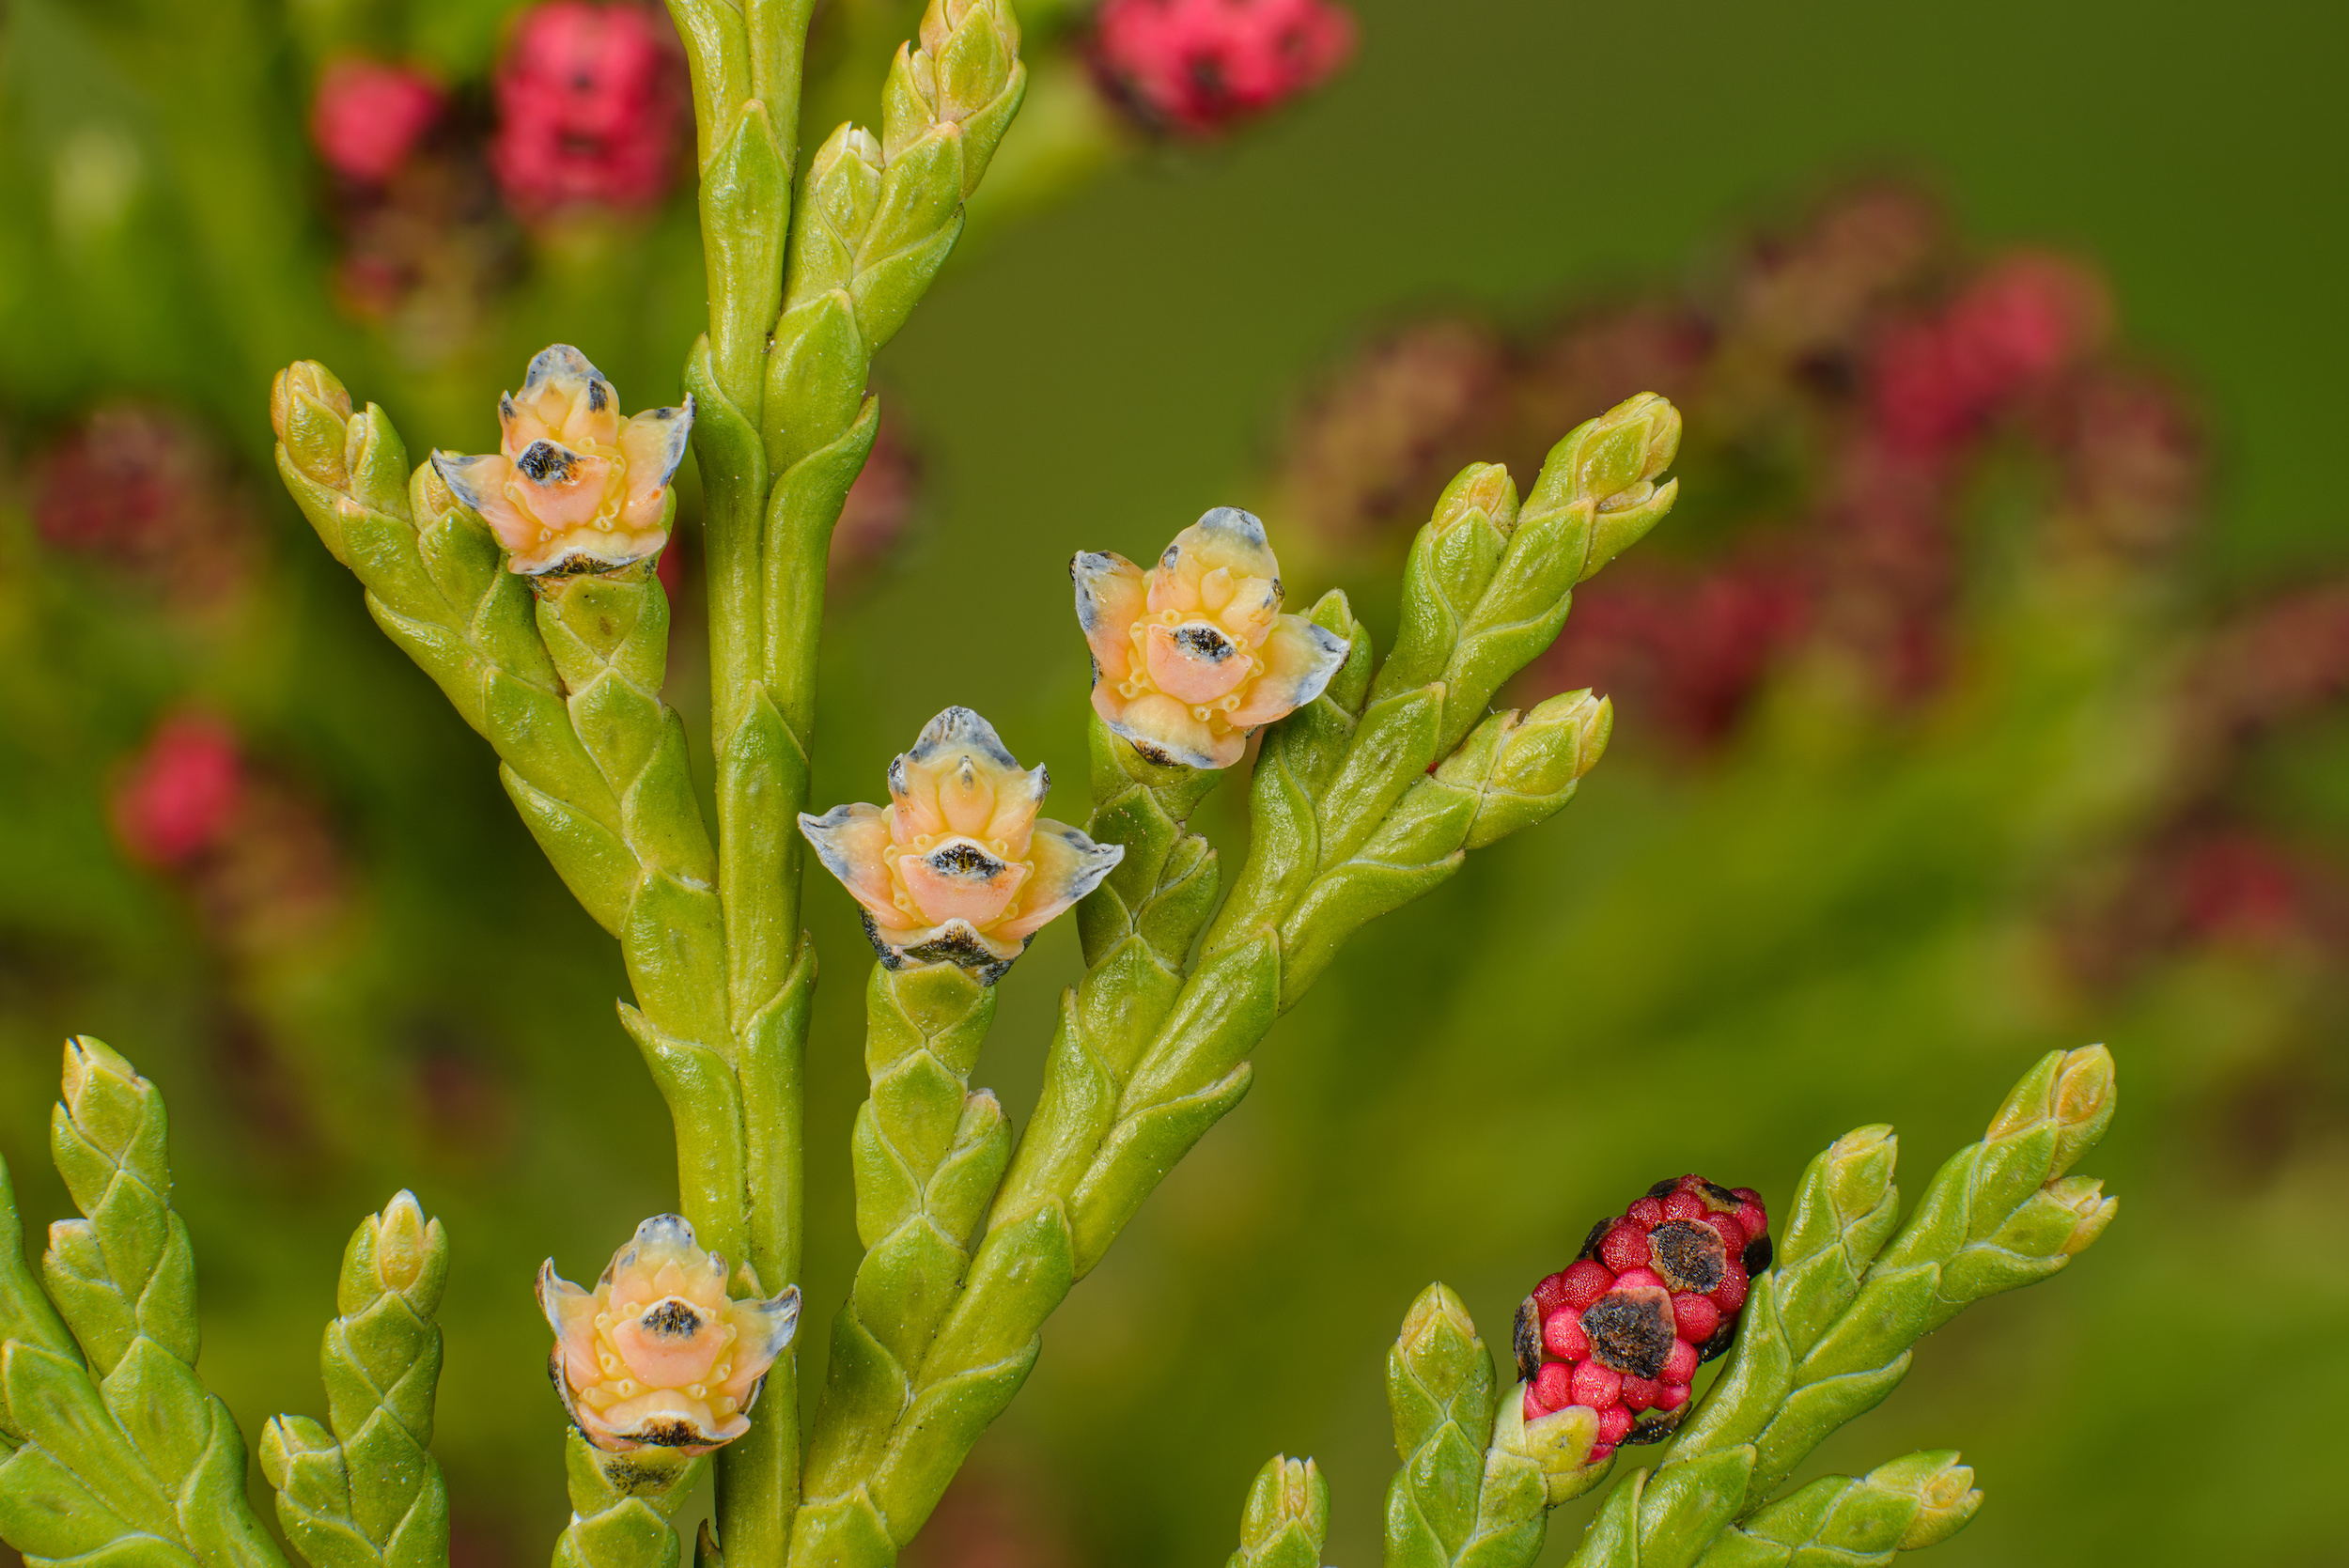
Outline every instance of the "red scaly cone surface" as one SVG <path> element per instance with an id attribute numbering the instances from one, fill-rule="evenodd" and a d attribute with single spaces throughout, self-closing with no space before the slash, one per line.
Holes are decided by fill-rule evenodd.
<path id="1" fill-rule="evenodd" d="M 1328 0 L 1106 0 L 1097 14 L 1091 53 L 1097 73 L 1111 97 L 1150 131 L 1194 138 L 1213 137 L 1317 87 L 1343 68 L 1355 48 L 1357 29 L 1352 13 Z"/>
<path id="2" fill-rule="evenodd" d="M 507 205 L 529 221 L 569 209 L 597 208 L 641 211 L 658 205 L 675 181 L 690 120 L 683 65 L 670 23 L 657 8 L 630 0 L 599 5 L 585 0 L 548 0 L 521 13 L 494 81 L 500 125 L 489 159 Z"/>
<path id="3" fill-rule="evenodd" d="M 1766 1210 L 1751 1188 L 1729 1189 L 1692 1174 L 1659 1182 L 1620 1218 L 1600 1221 L 1590 1233 L 1574 1265 L 1541 1281 L 1518 1310 L 1514 1346 L 1524 1384 L 1524 1415 L 1530 1421 L 1577 1404 L 1595 1410 L 1600 1425 L 1591 1463 L 1606 1458 L 1619 1443 L 1658 1441 L 1676 1430 L 1688 1404 L 1690 1383 L 1700 1363 L 1724 1353 L 1732 1345 L 1751 1275 L 1767 1266 L 1771 1256 Z"/>

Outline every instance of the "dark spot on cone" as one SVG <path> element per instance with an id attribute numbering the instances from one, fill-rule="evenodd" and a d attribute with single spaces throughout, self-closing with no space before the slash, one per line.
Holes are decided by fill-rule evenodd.
<path id="1" fill-rule="evenodd" d="M 1726 1353 L 1734 1345 L 1738 1320 L 1735 1314 L 1724 1314 L 1715 1333 L 1698 1346 L 1700 1363 L 1714 1359 Z"/>
<path id="2" fill-rule="evenodd" d="M 1661 1201 L 1672 1193 L 1678 1187 L 1679 1178 L 1669 1177 L 1653 1184 L 1646 1193 L 1646 1197 Z"/>
<path id="3" fill-rule="evenodd" d="M 689 1422 L 675 1417 L 647 1421 L 632 1435 L 634 1439 L 649 1446 L 674 1448 L 694 1445 L 708 1440 Z"/>
<path id="4" fill-rule="evenodd" d="M 1188 766 L 1184 761 L 1166 749 L 1152 742 L 1127 735 L 1128 742 L 1144 761 L 1162 767 L 1174 767 Z M 1096 679 L 1099 678 L 1097 663 L 1096 669 Z"/>
<path id="5" fill-rule="evenodd" d="M 1656 1226 L 1649 1235 L 1654 1266 L 1672 1291 L 1707 1295 L 1719 1286 L 1726 1271 L 1727 1252 L 1723 1239 L 1711 1226 L 1686 1220 L 1669 1220 Z"/>
<path id="6" fill-rule="evenodd" d="M 1701 1185 L 1701 1195 L 1708 1206 L 1719 1212 L 1733 1212 L 1739 1207 L 1742 1202 L 1735 1192 L 1709 1181 L 1703 1181 Z"/>
<path id="7" fill-rule="evenodd" d="M 1654 1380 L 1661 1376 L 1676 1335 L 1669 1296 L 1662 1288 L 1651 1287 L 1609 1291 L 1581 1314 L 1580 1325 L 1592 1346 L 1593 1358 L 1617 1373 Z"/>
<path id="8" fill-rule="evenodd" d="M 1643 1444 L 1662 1441 L 1674 1435 L 1684 1421 L 1689 1406 L 1685 1404 L 1679 1409 L 1672 1411 L 1654 1409 L 1640 1413 L 1622 1441 L 1626 1444 Z"/>
<path id="9" fill-rule="evenodd" d="M 533 442 L 516 461 L 516 466 L 534 482 L 566 484 L 572 480 L 572 454 L 548 441 L 541 440 Z"/>
<path id="10" fill-rule="evenodd" d="M 1614 1222 L 1611 1219 L 1602 1219 L 1594 1225 L 1587 1234 L 1577 1255 L 1577 1261 L 1595 1258 L 1607 1232 Z"/>
<path id="11" fill-rule="evenodd" d="M 1003 863 L 976 846 L 966 842 L 955 842 L 942 846 L 928 857 L 931 866 L 943 874 L 975 876 L 982 879 L 990 878 L 1004 869 Z"/>
<path id="12" fill-rule="evenodd" d="M 1542 1324 L 1538 1303 L 1533 1296 L 1528 1296 L 1517 1310 L 1513 1331 L 1513 1346 L 1517 1366 L 1523 1379 L 1531 1381 L 1538 1371 L 1542 1360 Z"/>
<path id="13" fill-rule="evenodd" d="M 1750 1277 L 1760 1273 L 1769 1266 L 1774 1257 L 1773 1242 L 1766 1233 L 1751 1239 L 1742 1250 L 1741 1261 Z"/>
<path id="14" fill-rule="evenodd" d="M 1215 629 L 1202 625 L 1186 625 L 1174 631 L 1173 640 L 1181 650 L 1192 658 L 1213 663 L 1226 661 L 1237 650 L 1237 646 L 1230 639 Z"/>
<path id="15" fill-rule="evenodd" d="M 661 1302 L 643 1317 L 642 1322 L 648 1331 L 663 1337 L 692 1337 L 702 1326 L 700 1316 L 690 1304 L 677 1297 L 669 1297 Z"/>
<path id="16" fill-rule="evenodd" d="M 883 939 L 869 911 L 862 912 L 865 932 L 882 965 L 893 970 L 903 969 L 909 960 L 920 963 L 952 961 L 967 969 L 981 985 L 992 986 L 1007 971 L 1014 959 L 998 957 L 982 944 L 968 925 L 950 927 L 943 935 L 909 949 L 899 950 Z"/>

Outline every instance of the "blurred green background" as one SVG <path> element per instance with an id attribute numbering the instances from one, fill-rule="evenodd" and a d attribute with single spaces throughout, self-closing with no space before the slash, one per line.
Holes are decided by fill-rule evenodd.
<path id="1" fill-rule="evenodd" d="M 2089 1169 L 2124 1197 L 2120 1222 L 2064 1279 L 1975 1310 L 1922 1346 L 1906 1387 L 1818 1459 L 1852 1470 L 1917 1447 L 1960 1446 L 1989 1498 L 1948 1563 L 2340 1561 L 2331 1411 L 2348 1395 L 2349 1117 L 2337 945 L 2190 944 L 2097 985 L 2062 973 L 2045 936 L 2051 888 L 2158 815 L 2164 679 L 2201 629 L 2260 596 L 2349 567 L 2334 485 L 2349 334 L 2342 15 L 2310 5 L 2024 4 L 1602 7 L 1563 0 L 1357 0 L 1363 44 L 1350 73 L 1290 114 L 1210 151 L 1128 156 L 1055 206 L 993 226 L 883 357 L 879 380 L 924 459 L 919 525 L 838 614 L 826 649 L 818 800 L 873 798 L 883 763 L 945 702 L 973 705 L 1058 780 L 1051 814 L 1082 820 L 1082 656 L 1060 564 L 1080 547 L 1143 556 L 1208 505 L 1260 497 L 1299 390 L 1370 331 L 1436 309 L 1531 328 L 1579 300 L 1672 285 L 1856 173 L 1920 180 L 1978 245 L 2051 244 L 2102 269 L 2126 344 L 2191 390 L 2217 458 L 2205 526 L 2162 587 L 2093 611 L 2010 581 L 1966 601 L 1965 677 L 1921 716 L 1847 715 L 1790 680 L 1699 763 L 1643 741 L 1627 696 L 1620 745 L 1564 815 L 1368 933 L 1268 1042 L 1254 1093 L 1174 1174 L 1049 1329 L 1044 1361 L 917 1553 L 934 1563 L 1178 1564 L 1228 1553 L 1245 1483 L 1273 1451 L 1318 1456 L 1337 1502 L 1332 1561 L 1371 1561 L 1388 1471 L 1383 1350 L 1417 1288 L 1444 1279 L 1500 1344 L 1518 1296 L 1638 1188 L 1688 1168 L 1781 1197 L 1810 1153 L 1858 1123 L 1896 1123 L 1913 1191 L 2039 1051 L 2105 1038 L 2122 1063 L 2123 1110 Z M 78 563 L 53 563 L 13 516 L 0 567 L 0 1139 L 32 1217 L 60 1210 L 41 1131 L 64 1032 L 104 1036 L 164 1086 L 205 1292 L 206 1374 L 247 1422 L 319 1405 L 311 1350 L 349 1225 L 408 1184 L 455 1238 L 441 1438 L 468 1563 L 533 1560 L 560 1526 L 559 1425 L 528 1279 L 545 1254 L 577 1279 L 671 1193 L 665 1118 L 611 1011 L 619 965 L 534 854 L 478 743 L 374 629 L 267 474 L 266 372 L 315 352 L 390 407 L 412 445 L 477 449 L 528 346 L 561 334 L 605 365 L 630 409 L 671 396 L 699 285 L 681 201 L 640 235 L 544 241 L 495 348 L 419 370 L 334 313 L 315 281 L 330 245 L 301 143 L 301 72 L 274 8 L 16 2 L 7 23 L 0 385 L 16 458 L 107 393 L 161 394 L 210 423 L 269 519 L 267 583 L 191 660 Z M 224 958 L 201 907 L 122 858 L 105 820 L 106 780 L 193 679 L 332 819 L 352 893 L 345 936 Z M 813 1355 L 854 1259 L 845 1171 L 866 951 L 845 897 L 819 886 L 808 901 L 824 966 L 811 1101 Z M 2349 838 L 2349 728 L 2320 714 L 2258 764 L 2251 804 L 2320 869 Z M 1064 922 L 1012 971 L 980 1074 L 1023 1115 L 1076 942 Z M 111 249 L 74 260 L 60 179 L 103 112 L 149 174 Z M 1242 827 L 1226 801 L 1206 825 L 1234 853 Z M 1566 1510 L 1545 1561 L 1563 1560 L 1584 1514 Z"/>

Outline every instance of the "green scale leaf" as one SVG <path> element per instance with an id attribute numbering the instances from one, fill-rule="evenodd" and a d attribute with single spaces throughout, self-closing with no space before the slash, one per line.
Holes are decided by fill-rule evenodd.
<path id="1" fill-rule="evenodd" d="M 329 1408 L 329 1425 L 303 1416 L 279 1416 L 264 1431 L 260 1456 L 287 1536 L 313 1568 L 440 1568 L 447 1560 L 449 1524 L 445 1489 L 438 1464 L 429 1453 L 436 1384 L 442 1364 L 442 1336 L 434 1317 L 445 1279 L 448 1249 L 439 1221 L 427 1219 L 412 1195 L 402 1191 L 381 1213 L 363 1220 L 348 1247 L 337 1286 L 337 1315 L 325 1331 L 320 1358 Z"/>
<path id="2" fill-rule="evenodd" d="M 163 1097 L 108 1046 L 79 1036 L 66 1046 L 63 1098 L 52 1113 L 52 1156 L 83 1219 L 55 1223 L 42 1268 L 53 1310 L 40 1299 L 20 1260 L 21 1231 L 11 1190 L 0 1182 L 0 1233 L 9 1244 L 0 1270 L 0 1313 L 8 1336 L 0 1349 L 0 1421 L 11 1452 L 0 1467 L 0 1535 L 38 1568 L 63 1561 L 282 1568 L 283 1560 L 245 1504 L 245 1449 L 233 1417 L 195 1376 L 196 1318 L 193 1254 L 184 1224 L 171 1207 Z"/>

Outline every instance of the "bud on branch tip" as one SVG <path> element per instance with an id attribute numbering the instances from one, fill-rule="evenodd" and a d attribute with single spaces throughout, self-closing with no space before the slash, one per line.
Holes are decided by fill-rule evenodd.
<path id="1" fill-rule="evenodd" d="M 1657 394 L 1641 393 L 1571 432 L 1550 451 L 1536 489 L 1526 504 L 1528 513 L 1545 513 L 1574 506 L 1590 506 L 1593 525 L 1577 580 L 1588 578 L 1669 514 L 1677 496 L 1677 480 L 1657 483 L 1676 455 L 1684 423 L 1677 408 Z"/>
<path id="2" fill-rule="evenodd" d="M 278 440 L 284 442 L 296 467 L 309 478 L 331 489 L 341 489 L 349 479 L 345 457 L 346 428 L 354 410 L 348 391 L 331 372 L 316 362 L 303 361 L 278 373 L 272 382 L 271 404 L 272 424 Z"/>
<path id="3" fill-rule="evenodd" d="M 527 575 L 618 567 L 657 554 L 666 543 L 675 500 L 668 484 L 684 455 L 695 411 L 690 395 L 682 406 L 649 410 L 622 422 L 614 388 L 576 349 L 557 343 L 533 357 L 521 394 L 502 396 L 499 412 L 503 434 L 500 453 L 467 457 L 435 451 L 434 470 L 464 504 L 482 517 L 508 554 L 511 570 Z"/>
<path id="4" fill-rule="evenodd" d="M 843 804 L 822 815 L 801 814 L 799 824 L 821 861 L 863 908 L 866 932 L 885 966 L 946 961 L 972 969 L 988 985 L 1001 976 L 1042 926 L 1097 886 L 1125 855 L 1122 845 L 1098 845 L 1076 828 L 1036 815 L 1050 785 L 1045 768 L 1022 770 L 985 718 L 957 706 L 941 712 L 888 769 L 891 805 Z"/>
<path id="5" fill-rule="evenodd" d="M 1282 613 L 1283 583 L 1261 520 L 1245 511 L 1225 506 L 1209 512 L 1175 537 L 1147 572 L 1114 552 L 1081 552 L 1072 563 L 1078 617 L 1095 660 L 1094 706 L 1105 723 L 1152 762 L 1224 769 L 1241 759 L 1249 733 L 1317 698 L 1350 650 L 1346 640 L 1301 616 Z"/>
<path id="6" fill-rule="evenodd" d="M 537 1296 L 557 1341 L 552 1354 L 552 1376 L 576 1426 L 598 1448 L 619 1453 L 652 1446 L 689 1455 L 708 1452 L 749 1431 L 748 1414 L 768 1371 L 793 1337 L 801 1307 L 796 1286 L 766 1300 L 730 1298 L 725 1258 L 697 1247 L 692 1227 L 678 1216 L 663 1215 L 645 1220 L 589 1293 L 557 1276 L 550 1259 L 538 1274 Z"/>

